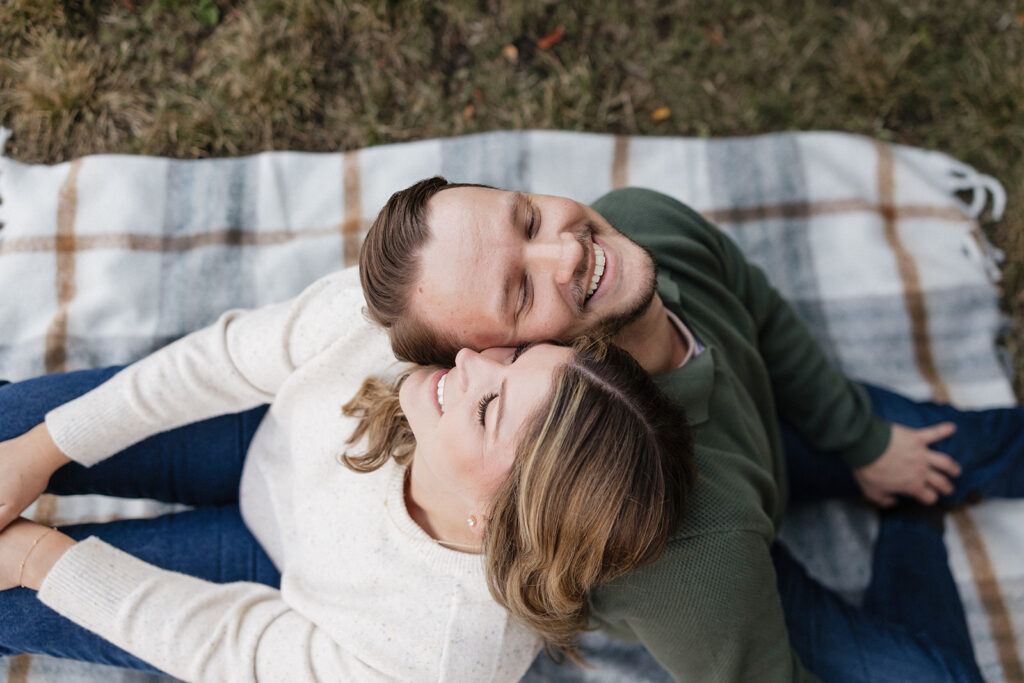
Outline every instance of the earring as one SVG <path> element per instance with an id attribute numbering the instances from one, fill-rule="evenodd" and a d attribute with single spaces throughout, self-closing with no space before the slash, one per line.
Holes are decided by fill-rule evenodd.
<path id="1" fill-rule="evenodd" d="M 469 527 L 471 528 L 475 528 L 477 524 L 477 518 L 473 515 L 469 515 L 466 520 Z"/>

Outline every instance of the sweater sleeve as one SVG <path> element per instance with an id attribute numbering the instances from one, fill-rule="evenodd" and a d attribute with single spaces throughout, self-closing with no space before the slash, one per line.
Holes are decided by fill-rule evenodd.
<path id="1" fill-rule="evenodd" d="M 722 232 L 709 226 L 717 241 L 726 279 L 732 289 L 744 302 L 756 326 L 758 348 L 768 371 L 778 412 L 820 451 L 837 452 L 852 469 L 872 463 L 881 455 L 889 441 L 891 424 L 874 415 L 865 389 L 845 376 L 829 359 L 790 305 L 770 283 L 762 270 L 747 261 L 735 243 Z"/>
<path id="2" fill-rule="evenodd" d="M 839 453 L 851 468 L 868 465 L 881 455 L 889 440 L 890 424 L 873 415 L 866 390 L 848 378 L 830 361 L 793 309 L 770 283 L 762 270 L 748 261 L 734 242 L 695 211 L 667 195 L 637 188 L 628 188 L 610 193 L 594 203 L 594 208 L 632 237 L 651 242 L 672 253 L 656 254 L 659 262 L 679 262 L 681 268 L 694 268 L 703 274 L 709 272 L 740 301 L 750 317 L 759 353 L 768 371 L 778 412 L 819 450 Z"/>
<path id="3" fill-rule="evenodd" d="M 259 584 L 242 582 L 217 584 L 155 567 L 109 545 L 93 536 L 71 547 L 53 567 L 37 594 L 42 602 L 59 613 L 162 670 L 187 681 L 237 682 L 385 680 L 383 673 L 369 668 L 322 629 L 284 603 L 278 590 Z"/>
<path id="4" fill-rule="evenodd" d="M 240 411 L 270 402 L 283 382 L 301 364 L 332 343 L 347 336 L 365 334 L 372 325 L 362 314 L 364 303 L 355 267 L 321 278 L 293 300 L 253 310 L 234 310 L 224 313 L 214 324 L 184 337 L 129 366 L 92 391 L 47 413 L 45 421 L 57 446 L 70 458 L 87 467 L 153 434 L 218 415 Z"/>
<path id="5" fill-rule="evenodd" d="M 791 648 L 775 581 L 775 574 L 765 540 L 756 533 L 738 531 L 673 541 L 655 564 L 630 573 L 594 592 L 594 610 L 612 635 L 635 636 L 677 681 L 783 683 L 817 681 L 803 666 Z"/>

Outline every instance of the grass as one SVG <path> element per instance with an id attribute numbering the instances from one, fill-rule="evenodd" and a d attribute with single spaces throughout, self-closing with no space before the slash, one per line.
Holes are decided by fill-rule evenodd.
<path id="1" fill-rule="evenodd" d="M 128 152 L 190 158 L 244 154 L 269 149 L 332 150 L 504 128 L 556 128 L 630 134 L 733 136 L 784 130 L 836 129 L 946 152 L 1000 179 L 1008 189 L 1010 211 L 1000 223 L 985 226 L 992 240 L 1008 253 L 1004 274 L 1005 303 L 1019 325 L 1007 342 L 1018 361 L 1017 389 L 1024 389 L 1024 156 L 1024 0 L 851 0 L 835 4 L 800 0 L 638 0 L 550 1 L 450 0 L 446 2 L 291 0 L 77 0 L 4 0 L 0 8 L 0 121 L 15 131 L 8 153 L 25 161 L 53 162 L 95 152 Z"/>

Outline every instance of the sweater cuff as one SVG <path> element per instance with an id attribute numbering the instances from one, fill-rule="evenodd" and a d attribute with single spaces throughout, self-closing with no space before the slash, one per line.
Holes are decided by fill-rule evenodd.
<path id="1" fill-rule="evenodd" d="M 146 434 L 139 433 L 140 419 L 124 399 L 120 386 L 126 378 L 116 376 L 86 394 L 53 409 L 46 414 L 45 422 L 54 442 L 65 455 L 74 461 L 85 466 L 91 466 L 145 438 Z"/>
<path id="2" fill-rule="evenodd" d="M 842 457 L 851 469 L 855 469 L 869 465 L 876 461 L 887 448 L 891 435 L 891 423 L 872 415 L 866 433 L 855 445 L 843 450 Z"/>
<path id="3" fill-rule="evenodd" d="M 89 537 L 68 549 L 49 571 L 38 592 L 39 600 L 70 620 L 110 640 L 119 610 L 132 592 L 159 570 L 95 537 Z"/>

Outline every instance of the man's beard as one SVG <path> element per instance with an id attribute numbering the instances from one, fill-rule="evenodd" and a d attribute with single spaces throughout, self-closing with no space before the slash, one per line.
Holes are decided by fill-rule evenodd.
<path id="1" fill-rule="evenodd" d="M 603 336 L 612 337 L 641 316 L 650 306 L 656 293 L 656 285 L 657 267 L 652 253 L 645 246 L 632 242 L 638 247 L 643 250 L 650 260 L 651 267 L 648 272 L 646 285 L 641 291 L 638 297 L 626 311 L 611 314 L 597 323 L 591 333 Z"/>

